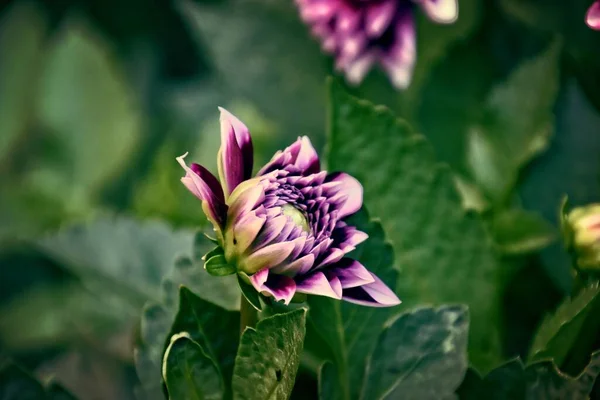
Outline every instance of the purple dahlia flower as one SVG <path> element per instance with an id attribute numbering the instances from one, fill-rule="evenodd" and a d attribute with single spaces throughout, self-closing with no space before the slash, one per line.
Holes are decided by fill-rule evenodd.
<path id="1" fill-rule="evenodd" d="M 246 126 L 226 110 L 221 109 L 221 146 L 217 156 L 220 181 L 203 167 L 197 164 L 186 165 L 182 156 L 177 159 L 187 173 L 181 180 L 188 189 L 202 201 L 202 208 L 214 227 L 227 264 L 235 267 L 235 271 L 248 280 L 258 292 L 289 304 L 296 293 L 321 295 L 365 305 L 381 307 L 397 305 L 401 300 L 378 278 L 357 261 L 345 256 L 369 236 L 345 222 L 346 217 L 358 211 L 362 207 L 363 193 L 361 184 L 353 177 L 342 172 L 330 173 L 321 170 L 318 156 L 308 137 L 301 137 L 289 147 L 279 152 L 252 179 L 253 155 L 251 137 Z"/>
<path id="2" fill-rule="evenodd" d="M 357 84 L 362 80 L 373 64 L 378 63 L 383 67 L 395 87 L 401 89 L 409 85 L 416 58 L 415 27 L 413 11 L 415 5 L 419 5 L 433 21 L 440 23 L 450 23 L 455 21 L 458 13 L 457 0 L 295 0 L 299 8 L 302 19 L 311 26 L 312 33 L 321 40 L 323 51 L 336 55 L 336 69 L 343 72 L 350 83 Z"/>
<path id="3" fill-rule="evenodd" d="M 600 30 L 600 0 L 596 0 L 590 7 L 587 12 L 586 17 L 586 22 L 589 27 L 595 30 Z"/>

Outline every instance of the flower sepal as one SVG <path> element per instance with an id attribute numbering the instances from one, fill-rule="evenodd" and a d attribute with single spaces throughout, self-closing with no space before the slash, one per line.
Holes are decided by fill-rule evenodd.
<path id="1" fill-rule="evenodd" d="M 243 295 L 250 305 L 251 305 L 258 311 L 262 311 L 262 305 L 260 299 L 260 295 L 252 285 L 249 278 L 243 271 L 239 271 L 237 276 L 238 278 L 238 284 Z"/>
<path id="2" fill-rule="evenodd" d="M 209 274 L 215 276 L 224 276 L 231 275 L 236 273 L 236 268 L 228 263 L 225 257 L 223 249 L 219 245 L 216 248 L 210 251 L 210 252 L 203 256 L 204 263 L 204 267 Z"/>

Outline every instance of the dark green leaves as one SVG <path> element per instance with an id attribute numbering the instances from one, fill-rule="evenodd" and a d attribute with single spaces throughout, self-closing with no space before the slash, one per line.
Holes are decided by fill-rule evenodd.
<path id="1" fill-rule="evenodd" d="M 366 307 L 318 296 L 309 296 L 310 313 L 309 318 L 314 327 L 331 349 L 334 364 L 322 366 L 320 385 L 325 399 L 339 398 L 344 399 L 358 398 L 364 378 L 367 359 L 373 349 L 386 320 L 392 315 L 395 309 Z M 397 274 L 393 267 L 394 256 L 392 246 L 387 242 L 382 228 L 379 222 L 370 222 L 366 211 L 362 210 L 351 218 L 348 222 L 369 235 L 369 239 L 358 247 L 353 254 L 363 265 L 394 289 Z"/>
<path id="2" fill-rule="evenodd" d="M 437 309 L 423 308 L 402 315 L 383 331 L 367 367 L 367 374 L 361 398 L 368 399 L 398 398 L 420 400 L 429 399 L 450 398 L 460 384 L 466 371 L 468 362 L 466 353 L 468 333 L 468 314 L 465 306 L 443 306 Z"/>
<path id="3" fill-rule="evenodd" d="M 188 334 L 184 332 L 173 336 L 164 356 L 164 378 L 171 400 L 221 400 L 224 391 L 222 378 L 215 364 L 203 351 L 200 345 L 192 340 Z"/>
<path id="4" fill-rule="evenodd" d="M 82 278 L 85 285 L 100 292 L 109 290 L 111 294 L 118 290 L 131 300 L 133 304 L 139 307 L 147 300 L 157 298 L 162 277 L 169 271 L 176 255 L 190 255 L 192 251 L 193 232 L 189 231 L 173 231 L 169 226 L 159 222 L 141 222 L 131 218 L 108 216 L 103 216 L 89 223 L 70 226 L 57 233 L 41 239 L 38 243 L 44 251 L 61 264 L 69 268 Z"/>
<path id="5" fill-rule="evenodd" d="M 247 327 L 242 336 L 236 360 L 232 385 L 234 399 L 255 400 L 284 400 L 289 398 L 293 387 L 303 345 L 305 333 L 306 310 L 300 309 L 284 314 L 278 314 L 260 321 L 255 329 Z"/>
<path id="6" fill-rule="evenodd" d="M 331 92 L 328 169 L 348 172 L 363 184 L 365 202 L 373 214 L 382 218 L 381 222 L 394 246 L 397 267 L 401 272 L 398 282 L 397 292 L 406 305 L 411 306 L 423 303 L 439 304 L 449 302 L 466 303 L 470 310 L 472 331 L 470 339 L 470 360 L 480 367 L 488 368 L 500 359 L 499 348 L 499 290 L 496 279 L 500 266 L 481 222 L 475 215 L 465 214 L 451 174 L 448 168 L 436 162 L 430 145 L 420 136 L 414 133 L 405 122 L 398 120 L 387 110 L 353 98 L 344 93 L 338 85 L 332 84 Z"/>
<path id="7" fill-rule="evenodd" d="M 0 61 L 0 121 L 3 121 L 0 127 L 0 162 L 7 155 L 18 139 L 28 128 L 29 118 L 32 111 L 30 104 L 35 94 L 35 76 L 39 72 L 43 45 L 47 28 L 47 23 L 41 9 L 31 2 L 20 2 L 14 4 L 0 17 L 0 53 L 4 55 Z"/>
<path id="8" fill-rule="evenodd" d="M 0 365 L 0 399 L 5 400 L 76 400 L 76 398 L 60 385 L 52 381 L 45 387 L 29 374 L 16 365 L 8 362 L 5 362 Z"/>
<path id="9" fill-rule="evenodd" d="M 530 361 L 552 358 L 556 364 L 562 368 L 567 358 L 571 364 L 575 362 L 584 363 L 589 353 L 592 349 L 593 343 L 600 329 L 600 325 L 597 321 L 600 308 L 600 287 L 597 284 L 584 288 L 573 298 L 567 298 L 558 308 L 554 314 L 545 318 L 540 327 L 533 341 L 529 357 Z M 572 366 L 576 368 L 581 366 Z"/>
<path id="10" fill-rule="evenodd" d="M 460 400 L 478 400 L 482 399 L 495 400 L 519 400 L 552 399 L 587 400 L 594 384 L 594 381 L 600 372 L 600 352 L 592 354 L 590 362 L 581 374 L 575 378 L 562 374 L 551 361 L 537 362 L 526 367 L 518 358 L 492 371 L 483 379 L 475 372 L 470 370 L 458 392 Z"/>
<path id="11" fill-rule="evenodd" d="M 505 82 L 493 88 L 486 101 L 483 111 L 483 118 L 472 126 L 469 133 L 467 157 L 472 174 L 479 185 L 494 202 L 505 202 L 508 196 L 515 186 L 520 169 L 541 152 L 548 147 L 550 137 L 553 132 L 554 122 L 553 108 L 556 101 L 559 84 L 559 64 L 561 46 L 558 41 L 553 43 L 543 52 L 530 60 L 524 62 L 515 69 Z"/>
<path id="12" fill-rule="evenodd" d="M 211 303 L 204 300 L 185 287 L 181 287 L 179 308 L 171 329 L 171 337 L 181 332 L 186 332 L 190 339 L 198 343 L 209 357 L 218 362 L 219 370 L 223 373 L 224 381 L 229 385 L 233 368 L 233 364 L 237 346 L 239 329 L 239 313 L 225 310 Z"/>
<path id="13" fill-rule="evenodd" d="M 203 269 L 201 257 L 213 246 L 210 240 L 200 231 L 194 238 L 194 259 L 183 257 L 178 259 L 171 271 L 162 281 L 162 302 L 151 302 L 146 305 L 143 312 L 141 324 L 141 342 L 136 349 L 135 355 L 136 367 L 142 386 L 139 397 L 144 400 L 153 394 L 161 392 L 161 374 L 162 356 L 171 335 L 184 331 L 188 332 L 193 340 L 203 346 L 205 353 L 214 359 L 223 373 L 226 386 L 231 379 L 231 373 L 239 329 L 238 322 L 239 314 L 229 311 L 237 309 L 240 303 L 240 296 L 234 276 L 213 278 Z"/>

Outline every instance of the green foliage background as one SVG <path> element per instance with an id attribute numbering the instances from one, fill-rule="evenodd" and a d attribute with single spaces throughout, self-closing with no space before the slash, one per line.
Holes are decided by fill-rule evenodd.
<path id="1" fill-rule="evenodd" d="M 412 85 L 405 91 L 394 91 L 383 72 L 373 69 L 360 86 L 348 87 L 339 77 L 327 86 L 326 77 L 335 74 L 331 57 L 324 55 L 301 21 L 292 0 L 66 1 L 11 0 L 0 4 L 0 359 L 13 358 L 43 381 L 52 375 L 59 384 L 39 385 L 29 389 L 66 396 L 63 386 L 79 398 L 134 399 L 162 395 L 160 364 L 167 334 L 185 332 L 171 347 L 170 362 L 183 369 L 183 353 L 203 362 L 202 376 L 214 382 L 212 396 L 230 388 L 222 382 L 243 382 L 250 377 L 235 375 L 231 359 L 217 361 L 178 311 L 180 284 L 193 292 L 188 302 L 206 302 L 234 325 L 238 296 L 235 281 L 199 275 L 201 257 L 211 246 L 193 232 L 207 227 L 199 203 L 178 181 L 182 173 L 174 158 L 185 153 L 215 172 L 219 137 L 217 105 L 229 109 L 251 128 L 258 167 L 300 135 L 309 135 L 329 169 L 348 171 L 363 182 L 368 212 L 355 217 L 375 240 L 357 251 L 405 302 L 397 310 L 359 313 L 379 328 L 365 334 L 352 307 L 312 298 L 306 324 L 306 338 L 293 398 L 344 393 L 343 398 L 361 398 L 364 386 L 378 395 L 401 389 L 420 399 L 414 375 L 392 385 L 392 378 L 365 368 L 370 356 L 397 347 L 392 332 L 423 320 L 423 332 L 444 333 L 463 351 L 451 356 L 466 380 L 451 374 L 444 380 L 426 383 L 449 395 L 475 399 L 501 381 L 515 390 L 497 398 L 519 398 L 536 379 L 554 382 L 563 392 L 584 397 L 599 362 L 592 352 L 600 347 L 596 286 L 571 299 L 570 259 L 558 239 L 558 208 L 565 193 L 573 206 L 600 201 L 600 35 L 583 24 L 591 0 L 459 0 L 459 20 L 450 26 L 435 25 L 417 11 L 418 60 Z M 2 370 L 1 378 L 25 383 L 32 378 L 13 365 Z M 336 314 L 332 330 L 346 326 L 346 337 L 318 328 Z M 423 380 L 447 371 L 434 364 L 423 367 Z M 274 391 L 288 393 L 293 373 Z M 167 383 L 183 380 L 175 368 Z M 343 365 L 346 357 L 358 357 L 357 365 Z M 460 316 L 452 324 L 444 317 L 447 313 Z M 593 389 L 591 398 L 600 398 L 600 389 Z M 386 319 L 408 311 L 392 323 Z M 410 360 L 396 359 L 406 369 Z"/>

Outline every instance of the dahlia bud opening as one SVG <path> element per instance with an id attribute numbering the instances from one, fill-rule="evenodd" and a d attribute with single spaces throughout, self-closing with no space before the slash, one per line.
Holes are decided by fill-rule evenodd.
<path id="1" fill-rule="evenodd" d="M 361 209 L 363 193 L 361 184 L 353 177 L 342 172 L 329 173 L 321 170 L 318 155 L 307 137 L 301 137 L 289 147 L 279 152 L 253 177 L 252 141 L 247 127 L 233 115 L 221 108 L 221 147 L 218 153 L 219 180 L 199 164 L 186 165 L 183 156 L 177 159 L 187 173 L 181 180 L 188 189 L 202 201 L 202 208 L 217 233 L 218 247 L 206 256 L 205 267 L 213 276 L 237 273 L 244 282 L 248 282 L 257 292 L 288 304 L 293 299 L 306 294 L 321 295 L 369 306 L 383 307 L 397 305 L 401 301 L 386 285 L 359 262 L 346 256 L 359 244 L 368 239 L 368 235 L 345 222 L 345 218 Z"/>
<path id="2" fill-rule="evenodd" d="M 577 268 L 583 271 L 600 271 L 600 204 L 592 204 L 587 206 L 574 209 L 565 215 L 563 222 L 567 247 L 574 253 L 576 260 Z"/>

